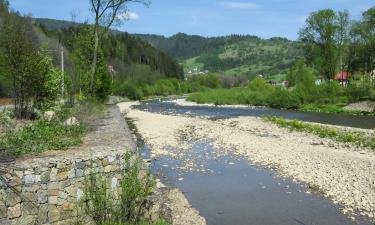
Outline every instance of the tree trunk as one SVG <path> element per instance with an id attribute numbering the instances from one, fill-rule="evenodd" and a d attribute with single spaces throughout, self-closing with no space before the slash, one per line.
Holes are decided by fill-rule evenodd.
<path id="1" fill-rule="evenodd" d="M 99 38 L 99 27 L 97 24 L 95 27 L 95 38 L 94 36 L 95 41 L 94 46 L 93 59 L 91 67 L 91 73 L 89 90 L 89 94 L 92 96 L 94 95 L 95 83 L 95 79 L 96 69 L 98 57 Z"/>

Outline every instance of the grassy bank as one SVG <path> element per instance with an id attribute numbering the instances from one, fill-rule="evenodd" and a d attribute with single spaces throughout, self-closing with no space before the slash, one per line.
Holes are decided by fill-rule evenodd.
<path id="1" fill-rule="evenodd" d="M 343 108 L 344 106 L 345 105 L 326 104 L 327 105 L 309 104 L 305 104 L 299 109 L 300 111 L 309 112 L 321 112 L 325 113 L 342 114 L 354 115 L 359 116 L 364 115 L 371 116 L 375 116 L 375 112 L 358 111 L 352 110 L 346 110 Z"/>
<path id="2" fill-rule="evenodd" d="M 11 112 L 4 112 L 0 113 L 0 125 L 1 129 L 0 136 L 0 150 L 16 156 L 31 153 L 38 153 L 50 150 L 64 150 L 70 147 L 79 145 L 88 127 L 89 123 L 97 118 L 103 110 L 104 106 L 100 103 L 95 101 L 84 101 L 86 102 L 81 102 L 79 106 L 70 107 L 58 105 L 48 109 L 54 112 L 54 116 L 50 119 L 43 118 L 42 112 L 35 120 L 22 121 L 12 118 Z M 71 117 L 77 118 L 78 123 L 69 125 L 64 122 Z"/>
<path id="3" fill-rule="evenodd" d="M 350 111 L 342 108 L 351 103 L 368 100 L 375 100 L 375 89 L 368 86 L 364 87 L 360 87 L 354 84 L 346 88 L 344 88 L 334 81 L 325 83 L 320 85 L 315 85 L 312 78 L 309 82 L 301 83 L 293 88 L 288 89 L 283 87 L 276 87 L 271 85 L 264 79 L 259 77 L 251 81 L 248 86 L 228 89 L 217 88 L 191 94 L 187 100 L 202 104 L 207 103 L 218 105 L 235 105 L 242 104 L 246 105 L 265 106 L 273 108 L 289 109 L 305 111 L 358 115 L 375 115 L 375 112 Z"/>
<path id="4" fill-rule="evenodd" d="M 308 123 L 303 122 L 298 120 L 287 120 L 281 117 L 263 117 L 263 120 L 277 125 L 280 127 L 288 128 L 291 131 L 295 131 L 306 132 L 311 133 L 318 136 L 322 138 L 329 138 L 339 142 L 348 143 L 354 144 L 359 147 L 365 147 L 370 149 L 375 150 L 375 137 L 369 135 L 364 132 L 344 131 L 336 128 L 324 126 L 316 125 Z"/>

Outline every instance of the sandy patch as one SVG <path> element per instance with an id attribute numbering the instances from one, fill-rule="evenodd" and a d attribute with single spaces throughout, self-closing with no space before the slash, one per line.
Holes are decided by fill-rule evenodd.
<path id="1" fill-rule="evenodd" d="M 363 101 L 365 102 L 361 102 L 353 103 L 343 108 L 346 110 L 358 111 L 369 112 L 374 112 L 375 110 L 375 102 L 367 101 Z"/>

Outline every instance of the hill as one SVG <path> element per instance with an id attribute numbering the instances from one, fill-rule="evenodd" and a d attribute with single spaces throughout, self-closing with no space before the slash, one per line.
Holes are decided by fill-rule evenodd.
<path id="1" fill-rule="evenodd" d="M 183 72 L 182 67 L 178 64 L 176 60 L 144 41 L 138 37 L 130 35 L 126 32 L 112 31 L 103 42 L 102 47 L 107 64 L 109 64 L 113 66 L 117 73 L 117 79 L 125 79 L 133 75 L 130 73 L 143 74 L 147 73 L 148 82 L 153 82 L 158 79 L 165 78 L 172 78 L 183 79 Z M 56 39 L 63 43 L 67 48 L 68 50 L 72 50 L 73 36 L 82 31 L 83 24 L 59 20 L 41 18 L 35 19 L 36 23 L 41 29 L 47 37 Z"/>
<path id="2" fill-rule="evenodd" d="M 234 75 L 244 74 L 250 76 L 258 74 L 262 74 L 266 76 L 272 76 L 276 78 L 281 74 L 285 74 L 287 70 L 295 60 L 303 56 L 302 49 L 300 43 L 282 38 L 261 39 L 259 37 L 247 35 L 234 35 L 219 37 L 205 37 L 180 33 L 170 37 L 166 37 L 157 35 L 151 35 L 135 34 L 139 37 L 159 49 L 174 57 L 184 64 L 185 72 L 197 70 L 199 71 L 206 70 L 226 73 Z"/>

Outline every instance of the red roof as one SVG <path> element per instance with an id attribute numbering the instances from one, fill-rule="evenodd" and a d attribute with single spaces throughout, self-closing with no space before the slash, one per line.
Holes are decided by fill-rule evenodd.
<path id="1" fill-rule="evenodd" d="M 335 77 L 335 80 L 348 80 L 349 78 L 349 72 L 345 71 L 340 71 L 342 72 L 337 73 Z"/>

